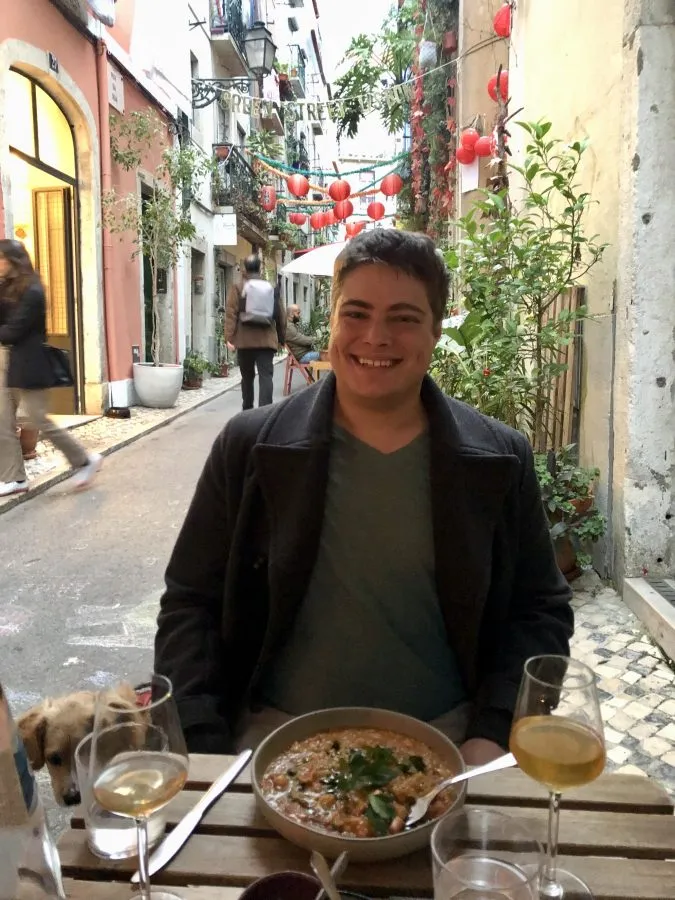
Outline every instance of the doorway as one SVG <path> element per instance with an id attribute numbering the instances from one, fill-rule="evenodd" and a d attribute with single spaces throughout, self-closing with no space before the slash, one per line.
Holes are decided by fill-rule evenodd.
<path id="1" fill-rule="evenodd" d="M 14 237 L 23 242 L 45 287 L 47 342 L 68 352 L 75 383 L 73 387 L 50 390 L 48 411 L 53 414 L 73 415 L 82 411 L 84 376 L 80 295 L 79 246 L 77 214 L 77 178 L 75 145 L 72 127 L 59 106 L 43 88 L 22 73 L 10 69 L 7 86 L 8 94 L 6 108 L 12 109 L 12 116 L 8 116 L 6 125 L 9 137 Z"/>

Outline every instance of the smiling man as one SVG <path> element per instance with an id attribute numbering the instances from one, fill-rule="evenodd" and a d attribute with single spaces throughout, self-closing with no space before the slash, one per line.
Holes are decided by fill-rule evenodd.
<path id="1" fill-rule="evenodd" d="M 279 404 L 235 417 L 214 443 L 168 567 L 156 642 L 156 669 L 172 678 L 190 750 L 219 753 L 254 744 L 286 718 L 321 708 L 348 705 L 385 707 L 431 721 L 458 743 L 468 764 L 486 762 L 505 751 L 524 661 L 537 653 L 568 653 L 573 624 L 569 588 L 556 566 L 528 443 L 524 436 L 442 394 L 426 374 L 448 302 L 448 277 L 442 258 L 428 238 L 392 229 L 374 229 L 351 240 L 337 261 L 333 286 L 330 353 L 334 374 Z"/>

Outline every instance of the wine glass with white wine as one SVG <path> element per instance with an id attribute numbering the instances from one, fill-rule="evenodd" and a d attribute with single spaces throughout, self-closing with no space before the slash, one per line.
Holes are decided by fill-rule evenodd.
<path id="1" fill-rule="evenodd" d="M 187 779 L 188 756 L 170 680 L 162 675 L 152 674 L 147 682 L 136 687 L 137 706 L 133 708 L 114 701 L 110 704 L 103 696 L 96 706 L 90 758 L 90 780 L 94 797 L 102 809 L 136 820 L 139 865 L 139 891 L 128 900 L 180 900 L 178 896 L 162 889 L 151 889 L 149 876 L 147 820 L 150 815 L 165 806 L 183 787 Z"/>
<path id="2" fill-rule="evenodd" d="M 547 788 L 550 793 L 547 851 L 547 859 L 541 879 L 540 896 L 546 900 L 593 898 L 587 885 L 572 873 L 557 867 L 557 855 L 560 801 L 563 790 L 582 786 L 595 780 L 603 771 L 605 764 L 604 736 L 595 673 L 585 664 L 563 656 L 548 655 L 529 658 L 524 667 L 510 738 L 510 748 L 522 771 Z"/>

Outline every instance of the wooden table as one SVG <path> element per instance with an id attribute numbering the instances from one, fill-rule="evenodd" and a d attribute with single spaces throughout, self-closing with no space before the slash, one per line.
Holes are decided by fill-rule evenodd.
<path id="1" fill-rule="evenodd" d="M 675 820 L 671 798 L 657 784 L 641 776 L 603 775 L 593 784 L 564 798 L 560 830 L 561 862 L 587 881 L 598 900 L 673 900 L 675 896 Z M 237 900 L 242 888 L 260 876 L 287 869 L 309 872 L 309 854 L 280 838 L 257 811 L 251 790 L 249 770 L 245 770 L 225 795 L 209 811 L 198 830 L 171 863 L 153 878 L 154 885 L 177 887 L 184 900 Z M 135 860 L 113 863 L 100 861 L 87 849 L 82 820 L 76 819 L 58 843 L 70 900 L 123 900 L 130 895 L 129 877 L 136 867 Z M 429 851 L 423 851 L 405 858 L 378 864 L 349 866 L 341 881 L 341 887 L 358 890 L 375 897 L 405 896 L 426 897 L 433 895 Z M 498 807 L 535 827 L 543 840 L 546 832 L 547 794 L 517 770 L 482 777 L 469 783 L 469 804 Z M 193 806 L 199 796 L 232 761 L 231 757 L 194 755 L 187 787 L 169 806 L 169 828 Z"/>
<path id="2" fill-rule="evenodd" d="M 313 377 L 317 380 L 319 380 L 321 372 L 332 371 L 332 365 L 330 361 L 326 360 L 320 360 L 313 362 L 309 363 L 308 366 L 312 372 Z"/>

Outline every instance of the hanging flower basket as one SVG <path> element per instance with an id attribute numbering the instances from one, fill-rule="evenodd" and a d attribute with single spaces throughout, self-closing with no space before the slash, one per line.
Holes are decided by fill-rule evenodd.
<path id="1" fill-rule="evenodd" d="M 421 69 L 429 69 L 435 66 L 438 60 L 438 47 L 433 41 L 422 40 L 419 45 L 419 64 Z"/>

